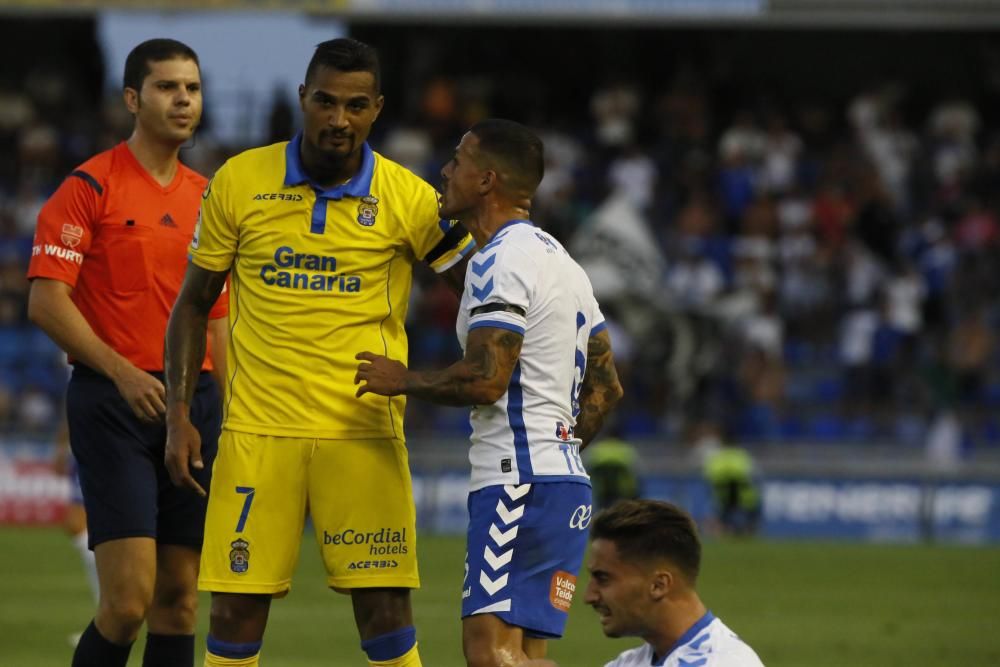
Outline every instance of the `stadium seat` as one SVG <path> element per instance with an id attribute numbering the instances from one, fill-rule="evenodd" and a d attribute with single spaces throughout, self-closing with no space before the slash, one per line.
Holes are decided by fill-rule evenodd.
<path id="1" fill-rule="evenodd" d="M 980 428 L 979 436 L 982 443 L 992 447 L 1000 445 L 1000 421 L 994 418 L 990 418 L 983 421 Z"/>
<path id="2" fill-rule="evenodd" d="M 12 367 L 20 364 L 25 357 L 27 351 L 25 331 L 21 329 L 8 327 L 0 328 L 0 366 L 5 367 Z"/>
<path id="3" fill-rule="evenodd" d="M 788 441 L 793 442 L 801 440 L 806 433 L 806 427 L 803 421 L 799 415 L 794 413 L 784 415 L 780 422 L 779 429 L 780 438 L 784 441 Z"/>
<path id="4" fill-rule="evenodd" d="M 893 438 L 896 444 L 916 447 L 925 445 L 927 427 L 927 423 L 925 419 L 919 415 L 912 413 L 902 413 L 897 415 L 893 425 Z"/>
<path id="5" fill-rule="evenodd" d="M 783 351 L 784 360 L 787 366 L 791 369 L 797 369 L 807 365 L 809 358 L 809 354 L 808 345 L 802 341 L 789 338 L 784 342 Z"/>
<path id="6" fill-rule="evenodd" d="M 657 420 L 645 411 L 640 410 L 636 410 L 623 417 L 623 422 L 622 427 L 623 433 L 626 438 L 634 438 L 651 437 L 657 435 L 658 431 L 658 427 Z"/>
<path id="7" fill-rule="evenodd" d="M 812 417 L 808 423 L 808 436 L 816 441 L 827 442 L 840 440 L 844 440 L 847 432 L 844 421 L 836 415 L 830 414 L 820 414 Z"/>
<path id="8" fill-rule="evenodd" d="M 996 408 L 1000 407 L 1000 382 L 995 381 L 988 384 L 982 391 L 982 398 L 988 408 Z"/>
<path id="9" fill-rule="evenodd" d="M 813 382 L 811 397 L 817 404 L 822 405 L 839 401 L 843 398 L 844 392 L 844 386 L 843 379 L 838 376 L 827 376 L 818 378 Z"/>
<path id="10" fill-rule="evenodd" d="M 64 354 L 60 348 L 51 340 L 51 338 L 40 329 L 32 327 L 25 330 L 26 346 L 26 352 L 30 354 L 34 359 L 50 361 L 56 358 L 63 358 Z"/>
<path id="11" fill-rule="evenodd" d="M 873 421 L 867 418 L 859 417 L 847 421 L 845 427 L 845 434 L 848 439 L 855 441 L 868 441 L 875 438 L 877 429 Z"/>

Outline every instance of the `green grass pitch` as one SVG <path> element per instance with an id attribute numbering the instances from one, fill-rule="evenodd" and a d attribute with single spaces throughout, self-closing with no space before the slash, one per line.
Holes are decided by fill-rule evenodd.
<path id="1" fill-rule="evenodd" d="M 709 607 L 753 646 L 769 667 L 997 667 L 1000 663 L 1000 549 L 913 545 L 901 546 L 757 541 L 759 542 L 707 542 L 700 590 Z M 0 667 L 67 667 L 72 653 L 66 636 L 83 629 L 93 612 L 78 558 L 68 539 L 56 530 L 0 528 Z M 274 602 L 261 664 L 279 667 L 353 667 L 367 664 L 358 646 L 348 600 L 323 588 L 321 565 L 314 541 L 307 534 L 291 596 Z M 425 537 L 420 543 L 422 586 L 414 600 L 423 663 L 427 667 L 461 667 L 459 607 L 464 549 L 461 538 Z M 600 667 L 620 651 L 640 643 L 633 639 L 609 640 L 602 636 L 594 613 L 581 602 L 586 575 L 581 578 L 565 638 L 550 645 L 550 656 L 563 667 Z M 203 651 L 208 599 L 204 597 L 197 641 L 199 655 Z M 130 666 L 141 665 L 142 638 L 133 649 Z"/>

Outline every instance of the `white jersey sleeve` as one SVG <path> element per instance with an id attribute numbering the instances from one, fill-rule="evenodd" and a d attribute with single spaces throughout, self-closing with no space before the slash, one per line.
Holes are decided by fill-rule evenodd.
<path id="1" fill-rule="evenodd" d="M 537 279 L 538 269 L 534 258 L 517 247 L 509 244 L 504 248 L 497 248 L 496 252 L 481 262 L 471 264 L 469 270 L 474 276 L 478 272 L 491 274 L 480 287 L 473 286 L 474 294 L 468 305 L 470 309 L 468 331 L 481 327 L 496 327 L 512 330 L 524 336 L 527 325 L 526 315 L 534 297 L 533 288 Z"/>
<path id="2" fill-rule="evenodd" d="M 578 399 L 586 369 L 586 354 L 589 337 L 605 326 L 587 275 L 554 238 L 526 221 L 512 221 L 471 257 L 455 331 L 464 351 L 469 332 L 481 327 L 495 327 L 515 331 L 523 336 L 521 351 L 505 395 L 493 405 L 474 406 L 469 419 L 473 429 L 470 453 L 473 490 L 495 484 L 516 484 L 561 481 L 590 482 L 579 455 L 579 441 L 574 434 L 575 418 L 579 410 Z"/>

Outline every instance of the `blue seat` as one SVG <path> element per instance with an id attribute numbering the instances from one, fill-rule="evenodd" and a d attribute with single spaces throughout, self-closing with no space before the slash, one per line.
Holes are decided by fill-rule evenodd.
<path id="1" fill-rule="evenodd" d="M 4 327 L 0 329 L 0 366 L 9 367 L 14 366 L 22 362 L 26 353 L 25 338 L 21 329 L 9 327 Z"/>
<path id="2" fill-rule="evenodd" d="M 893 438 L 898 444 L 910 446 L 921 446 L 925 443 L 927 428 L 928 425 L 926 419 L 915 413 L 903 413 L 896 416 L 893 426 Z"/>
<path id="3" fill-rule="evenodd" d="M 791 368 L 800 368 L 806 365 L 809 359 L 809 354 L 808 345 L 802 341 L 795 339 L 787 339 L 784 344 L 783 349 L 783 355 L 785 363 Z"/>
<path id="4" fill-rule="evenodd" d="M 825 404 L 839 401 L 843 398 L 844 392 L 844 383 L 842 378 L 838 376 L 832 376 L 828 377 L 822 377 L 815 381 L 812 387 L 812 393 L 811 398 L 819 404 Z"/>
<path id="5" fill-rule="evenodd" d="M 810 437 L 816 440 L 826 442 L 840 440 L 844 440 L 847 433 L 844 422 L 840 417 L 832 414 L 821 414 L 812 417 L 808 423 L 808 433 Z"/>
<path id="6" fill-rule="evenodd" d="M 796 414 L 787 414 L 781 420 L 779 426 L 779 435 L 782 440 L 787 441 L 794 441 L 801 440 L 806 434 L 806 426 L 802 419 Z"/>
<path id="7" fill-rule="evenodd" d="M 1000 382 L 991 382 L 982 389 L 982 398 L 987 407 L 994 408 L 1000 407 Z"/>
<path id="8" fill-rule="evenodd" d="M 25 330 L 26 346 L 26 353 L 37 359 L 45 359 L 62 358 L 64 355 L 63 351 L 40 329 L 32 327 Z"/>
<path id="9" fill-rule="evenodd" d="M 1000 422 L 995 417 L 984 421 L 980 429 L 980 438 L 987 446 L 995 446 L 1000 445 Z"/>
<path id="10" fill-rule="evenodd" d="M 630 412 L 624 416 L 622 424 L 622 429 L 626 438 L 634 438 L 649 437 L 657 435 L 658 429 L 658 422 L 649 414 L 643 410 L 636 410 Z"/>
<path id="11" fill-rule="evenodd" d="M 469 422 L 469 413 L 467 408 L 435 407 L 435 412 L 433 422 L 433 426 L 435 434 L 449 435 L 457 437 L 466 437 L 471 434 L 471 426 Z"/>
<path id="12" fill-rule="evenodd" d="M 871 440 L 875 438 L 876 434 L 876 428 L 873 421 L 863 417 L 848 420 L 845 427 L 846 433 L 846 437 L 852 440 L 859 441 Z"/>
<path id="13" fill-rule="evenodd" d="M 810 379 L 799 374 L 792 373 L 786 378 L 784 395 L 787 400 L 793 403 L 806 403 L 813 400 L 812 389 L 812 385 Z"/>

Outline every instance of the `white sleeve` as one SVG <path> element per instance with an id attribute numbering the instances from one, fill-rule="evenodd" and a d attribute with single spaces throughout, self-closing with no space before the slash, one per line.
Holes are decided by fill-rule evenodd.
<path id="1" fill-rule="evenodd" d="M 593 308 L 591 321 L 593 322 L 589 336 L 593 336 L 607 328 L 605 318 L 595 297 L 593 304 Z"/>
<path id="2" fill-rule="evenodd" d="M 482 327 L 497 327 L 524 334 L 527 322 L 526 315 L 534 295 L 534 287 L 538 273 L 538 266 L 528 254 L 513 246 L 504 244 L 487 254 L 477 253 L 472 259 L 468 267 L 466 290 L 470 297 L 466 303 L 469 310 L 469 330 Z M 503 306 L 513 306 L 521 312 L 512 312 Z"/>

